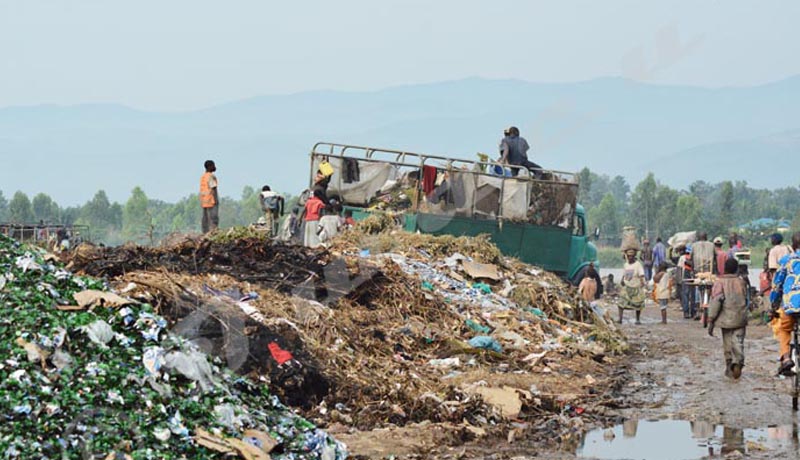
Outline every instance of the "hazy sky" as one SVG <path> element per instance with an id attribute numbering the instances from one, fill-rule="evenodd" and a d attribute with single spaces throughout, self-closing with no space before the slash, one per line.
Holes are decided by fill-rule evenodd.
<path id="1" fill-rule="evenodd" d="M 296 0 L 292 1 L 128 0 L 0 0 L 0 106 L 57 103 L 117 102 L 139 108 L 182 111 L 251 96 L 321 89 L 364 90 L 403 84 L 448 80 L 473 76 L 544 81 L 570 81 L 617 75 L 658 83 L 716 86 L 758 84 L 800 73 L 800 1 L 749 1 L 551 0 Z"/>

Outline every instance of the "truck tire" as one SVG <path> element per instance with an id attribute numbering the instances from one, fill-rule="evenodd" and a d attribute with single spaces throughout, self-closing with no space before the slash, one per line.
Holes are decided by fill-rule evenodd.
<path id="1" fill-rule="evenodd" d="M 580 283 L 583 278 L 588 267 L 588 265 L 587 265 L 578 270 L 572 278 L 568 279 L 568 282 L 572 285 L 577 287 Z"/>

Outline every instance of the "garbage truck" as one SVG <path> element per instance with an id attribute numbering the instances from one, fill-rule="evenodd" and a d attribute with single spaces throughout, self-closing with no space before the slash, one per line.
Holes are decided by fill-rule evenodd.
<path id="1" fill-rule="evenodd" d="M 599 269 L 596 246 L 588 239 L 585 209 L 577 203 L 578 189 L 577 174 L 545 170 L 535 176 L 525 169 L 511 170 L 508 166 L 481 160 L 476 161 L 389 149 L 321 142 L 314 145 L 311 152 L 310 187 L 324 181 L 328 198 L 337 200 L 358 221 L 377 213 L 388 213 L 396 217 L 406 231 L 438 235 L 473 236 L 487 234 L 502 253 L 553 272 L 574 283 L 578 283 L 591 262 Z"/>

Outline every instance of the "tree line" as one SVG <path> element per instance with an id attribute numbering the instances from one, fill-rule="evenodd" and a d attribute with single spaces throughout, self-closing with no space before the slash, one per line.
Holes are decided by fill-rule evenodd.
<path id="1" fill-rule="evenodd" d="M 635 226 L 640 234 L 653 240 L 660 236 L 665 240 L 675 233 L 681 231 L 705 230 L 710 237 L 731 235 L 734 231 L 747 238 L 758 239 L 769 233 L 775 232 L 774 228 L 747 228 L 743 225 L 762 218 L 790 221 L 793 229 L 800 228 L 798 213 L 800 209 L 800 187 L 785 187 L 772 190 L 751 188 L 745 181 L 729 181 L 713 184 L 700 180 L 694 182 L 686 189 L 681 190 L 670 187 L 660 182 L 651 172 L 632 189 L 623 177 L 598 174 L 585 168 L 579 173 L 580 183 L 579 201 L 586 208 L 588 224 L 591 231 L 598 227 L 601 232 L 601 242 L 616 244 L 620 238 L 624 226 Z"/>
<path id="2" fill-rule="evenodd" d="M 111 202 L 105 191 L 100 190 L 86 204 L 75 206 L 61 206 L 48 194 L 38 193 L 32 198 L 18 190 L 9 200 L 0 189 L 0 222 L 19 224 L 36 224 L 42 222 L 48 225 L 85 225 L 89 227 L 91 240 L 108 245 L 116 245 L 131 241 L 141 244 L 155 244 L 167 235 L 174 233 L 200 233 L 201 211 L 197 194 L 190 195 L 174 203 L 149 198 L 141 187 L 135 187 L 125 203 Z M 259 192 L 247 185 L 243 190 L 239 199 L 220 197 L 220 228 L 227 228 L 255 223 L 262 215 L 259 199 Z M 291 198 L 287 196 L 287 205 L 291 205 Z"/>
<path id="3" fill-rule="evenodd" d="M 632 188 L 622 176 L 611 177 L 584 169 L 579 173 L 580 185 L 579 201 L 586 209 L 589 229 L 600 228 L 601 241 L 610 245 L 618 244 L 624 226 L 635 226 L 642 236 L 654 239 L 659 236 L 665 239 L 678 231 L 705 230 L 712 236 L 723 236 L 735 231 L 756 239 L 775 230 L 770 228 L 741 230 L 740 225 L 763 217 L 791 221 L 793 229 L 800 229 L 800 187 L 787 187 L 770 190 L 749 187 L 745 181 L 727 181 L 712 185 L 699 179 L 682 191 L 663 184 L 651 173 Z M 61 206 L 47 194 L 39 193 L 31 197 L 19 190 L 8 199 L 0 190 L 0 222 L 27 224 L 37 223 L 90 226 L 93 241 L 114 245 L 131 241 L 143 244 L 151 244 L 174 232 L 187 233 L 200 231 L 201 211 L 197 194 L 189 195 L 174 203 L 150 198 L 140 187 L 135 187 L 125 203 L 111 202 L 102 189 L 83 205 Z M 220 228 L 253 224 L 261 215 L 259 191 L 249 186 L 244 188 L 239 199 L 223 197 L 220 204 Z M 292 199 L 287 196 L 287 210 L 291 209 Z"/>

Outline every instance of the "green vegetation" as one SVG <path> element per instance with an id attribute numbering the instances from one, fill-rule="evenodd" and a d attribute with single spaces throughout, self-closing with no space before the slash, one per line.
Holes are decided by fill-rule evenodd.
<path id="1" fill-rule="evenodd" d="M 600 267 L 605 269 L 612 268 L 623 268 L 623 260 L 620 249 L 619 247 L 601 246 L 598 249 L 598 259 L 600 263 Z"/>
<path id="2" fill-rule="evenodd" d="M 678 231 L 704 230 L 712 237 L 720 236 L 727 241 L 727 236 L 734 232 L 744 237 L 745 243 L 753 249 L 754 266 L 760 266 L 766 236 L 774 232 L 776 228 L 740 228 L 740 226 L 760 218 L 768 218 L 791 221 L 793 229 L 800 229 L 800 187 L 788 187 L 771 190 L 750 188 L 745 181 L 726 181 L 718 184 L 696 181 L 685 190 L 678 190 L 662 184 L 652 172 L 632 189 L 622 176 L 612 178 L 592 172 L 586 167 L 579 174 L 581 186 L 579 200 L 586 207 L 590 232 L 598 226 L 601 231 L 600 245 L 615 247 L 620 243 L 622 228 L 626 226 L 635 226 L 642 237 L 648 237 L 652 240 L 660 236 L 665 240 Z M 620 263 L 615 261 L 617 254 L 610 250 L 601 249 L 599 257 L 606 268 L 616 266 Z"/>
<path id="3" fill-rule="evenodd" d="M 143 188 L 135 187 L 125 203 L 111 203 L 105 191 L 100 190 L 85 205 L 74 207 L 61 207 L 48 195 L 39 192 L 32 200 L 23 192 L 17 190 L 10 202 L 0 190 L 0 222 L 32 224 L 42 221 L 48 224 L 89 225 L 93 242 L 116 245 L 130 241 L 142 244 L 155 244 L 168 235 L 176 232 L 183 233 L 200 232 L 201 211 L 197 194 L 192 194 L 173 204 L 149 198 Z M 245 187 L 239 200 L 222 196 L 220 206 L 220 229 L 227 229 L 255 223 L 261 215 L 258 192 L 252 187 Z M 287 197 L 286 211 L 290 209 L 295 200 Z"/>

